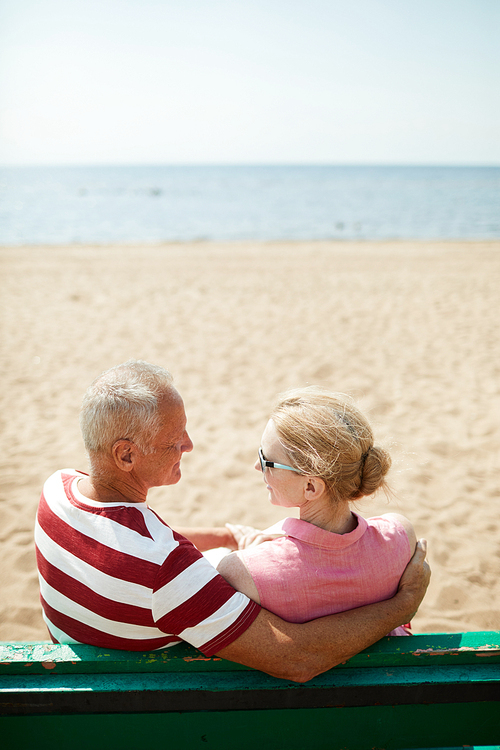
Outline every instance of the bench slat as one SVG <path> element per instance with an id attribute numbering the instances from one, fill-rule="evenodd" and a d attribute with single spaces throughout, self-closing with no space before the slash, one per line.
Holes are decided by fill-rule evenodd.
<path id="1" fill-rule="evenodd" d="M 157 748 L 216 748 L 220 750 L 249 750 L 321 748 L 349 750 L 419 748 L 448 748 L 500 744 L 500 631 L 478 633 L 428 634 L 409 637 L 386 638 L 347 662 L 300 686 L 215 657 L 208 659 L 185 643 L 162 651 L 139 653 L 106 650 L 82 645 L 55 645 L 46 643 L 0 644 L 0 735 L 6 747 L 69 750 L 134 750 L 150 744 Z"/>

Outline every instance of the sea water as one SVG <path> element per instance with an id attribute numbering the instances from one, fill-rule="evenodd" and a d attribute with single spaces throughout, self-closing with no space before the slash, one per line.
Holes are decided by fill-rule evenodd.
<path id="1" fill-rule="evenodd" d="M 72 167 L 12 167 L 0 169 L 0 244 L 38 244 L 148 242 L 197 240 L 410 239 L 491 239 L 500 237 L 500 167 L 324 166 L 118 166 Z"/>

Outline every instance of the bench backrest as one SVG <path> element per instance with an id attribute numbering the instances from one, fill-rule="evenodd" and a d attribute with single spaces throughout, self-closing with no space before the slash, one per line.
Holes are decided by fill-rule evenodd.
<path id="1" fill-rule="evenodd" d="M 112 651 L 81 645 L 55 645 L 48 643 L 0 644 L 0 735 L 8 748 L 115 750 L 138 749 L 150 744 L 156 747 L 212 747 L 221 750 L 279 748 L 347 748 L 351 750 L 500 745 L 500 631 L 473 633 L 432 634 L 386 638 L 347 662 L 303 685 L 291 683 L 215 657 L 207 658 L 186 644 L 159 651 L 143 653 Z"/>

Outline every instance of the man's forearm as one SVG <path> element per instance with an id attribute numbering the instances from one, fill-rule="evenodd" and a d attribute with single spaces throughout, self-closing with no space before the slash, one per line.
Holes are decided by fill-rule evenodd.
<path id="1" fill-rule="evenodd" d="M 263 609 L 249 629 L 232 644 L 219 652 L 218 656 L 258 669 L 274 676 L 299 682 L 304 682 L 348 659 L 377 641 L 393 629 L 409 620 L 415 609 L 415 601 L 403 592 L 397 594 L 393 599 L 300 624 L 288 623 Z"/>
<path id="2" fill-rule="evenodd" d="M 237 549 L 237 544 L 233 535 L 226 527 L 176 527 L 175 530 L 191 541 L 201 552 L 218 547 L 227 547 L 232 550 Z"/>
<path id="3" fill-rule="evenodd" d="M 304 624 L 305 632 L 300 634 L 305 640 L 301 645 L 307 655 L 305 666 L 306 675 L 310 667 L 312 675 L 305 678 L 308 679 L 347 660 L 382 638 L 395 628 L 409 621 L 414 614 L 420 602 L 416 603 L 415 598 L 406 592 L 400 592 L 392 599 L 341 613 Z"/>

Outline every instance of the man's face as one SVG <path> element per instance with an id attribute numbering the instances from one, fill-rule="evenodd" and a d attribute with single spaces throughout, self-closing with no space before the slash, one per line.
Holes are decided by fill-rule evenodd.
<path id="1" fill-rule="evenodd" d="M 160 403 L 161 427 L 156 437 L 151 443 L 153 450 L 150 454 L 141 456 L 138 468 L 142 479 L 149 487 L 170 485 L 177 483 L 181 477 L 180 465 L 182 454 L 192 450 L 193 444 L 187 432 L 186 427 L 187 420 L 182 399 L 173 387 L 166 392 Z"/>

